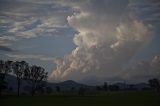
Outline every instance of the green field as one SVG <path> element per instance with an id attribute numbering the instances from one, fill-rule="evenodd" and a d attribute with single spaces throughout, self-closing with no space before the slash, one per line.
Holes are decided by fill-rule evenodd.
<path id="1" fill-rule="evenodd" d="M 86 95 L 87 96 L 65 95 L 58 96 L 54 95 L 34 96 L 19 96 L 21 97 L 13 96 L 4 96 L 0 97 L 0 106 L 160 106 L 160 93 L 154 92 L 112 92 L 110 93 L 106 93 L 105 92 L 103 96 L 101 92 L 100 95 L 94 96 L 92 96 Z"/>

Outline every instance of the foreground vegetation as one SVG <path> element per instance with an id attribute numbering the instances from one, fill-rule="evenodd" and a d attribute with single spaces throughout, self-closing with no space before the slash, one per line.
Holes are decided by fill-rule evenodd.
<path id="1" fill-rule="evenodd" d="M 61 95 L 46 95 L 24 96 L 19 96 L 19 97 L 15 95 L 5 96 L 1 96 L 0 99 L 0 106 L 159 106 L 160 102 L 160 94 L 159 92 L 143 91 L 134 91 L 124 92 L 120 91 L 122 92 L 111 92 L 105 93 L 107 92 L 103 92 L 95 93 L 98 95 L 90 95 L 90 93 L 85 93 L 87 94 L 83 96 L 79 96 L 73 93 L 73 95 L 68 95 L 72 93 L 66 94 L 68 93 Z"/>
<path id="2" fill-rule="evenodd" d="M 11 73 L 15 75 L 17 80 L 17 94 L 19 97 L 20 93 L 20 89 L 22 84 L 22 80 L 26 80 L 30 86 L 31 91 L 30 89 L 32 95 L 34 95 L 37 90 L 43 88 L 44 84 L 44 83 L 47 79 L 48 75 L 48 72 L 45 72 L 45 69 L 43 67 L 34 65 L 30 66 L 26 61 L 6 61 L 0 60 L 0 96 L 6 88 L 7 90 L 8 85 L 6 84 L 9 83 L 5 81 L 7 74 Z"/>
<path id="3" fill-rule="evenodd" d="M 0 60 L 0 106 L 160 106 L 160 84 L 158 79 L 151 79 L 148 81 L 149 87 L 140 89 L 135 89 L 133 84 L 131 84 L 126 89 L 126 84 L 123 85 L 124 89 L 120 89 L 118 85 L 115 84 L 109 85 L 105 81 L 104 85 L 93 87 L 95 89 L 89 89 L 82 85 L 77 88 L 71 86 L 70 90 L 66 91 L 67 90 L 62 90 L 60 86 L 56 86 L 54 91 L 53 87 L 49 86 L 47 82 L 47 78 L 48 74 L 45 70 L 44 68 L 35 65 L 31 66 L 27 63 L 24 61 L 18 62 L 20 61 L 6 61 Z M 10 89 L 5 79 L 7 75 L 7 74 L 11 73 L 15 75 L 16 77 L 17 86 L 17 90 L 16 92 Z M 26 91 L 20 92 L 21 88 L 24 83 L 25 80 L 27 84 L 29 85 L 25 87 Z"/>

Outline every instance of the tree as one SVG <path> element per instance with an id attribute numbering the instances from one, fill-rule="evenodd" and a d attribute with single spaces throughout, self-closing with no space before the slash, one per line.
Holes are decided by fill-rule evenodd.
<path id="1" fill-rule="evenodd" d="M 85 91 L 84 87 L 80 87 L 78 92 L 80 96 L 84 96 Z"/>
<path id="2" fill-rule="evenodd" d="M 6 62 L 2 60 L 0 60 L 0 94 L 1 96 L 2 89 L 6 88 L 6 85 L 5 78 L 8 73 L 12 71 L 12 63 L 14 62 L 10 61 L 6 61 Z"/>
<path id="3" fill-rule="evenodd" d="M 69 90 L 74 91 L 77 89 L 75 87 L 70 87 L 72 88 Z"/>
<path id="4" fill-rule="evenodd" d="M 13 65 L 13 71 L 17 78 L 17 92 L 19 97 L 20 93 L 21 81 L 22 80 L 24 76 L 24 72 L 27 68 L 28 69 L 29 66 L 28 63 L 27 63 L 24 61 L 18 62 L 20 61 L 16 61 Z"/>
<path id="5" fill-rule="evenodd" d="M 154 78 L 155 79 L 151 79 L 147 82 L 149 82 L 150 87 L 158 91 L 160 90 L 160 84 L 158 79 Z"/>
<path id="6" fill-rule="evenodd" d="M 31 86 L 27 85 L 23 86 L 23 91 L 27 93 L 30 92 L 31 92 Z"/>
<path id="7" fill-rule="evenodd" d="M 102 87 L 100 86 L 96 86 L 96 90 L 99 91 L 103 90 L 102 89 Z"/>
<path id="8" fill-rule="evenodd" d="M 2 91 L 2 90 L 4 87 L 4 83 L 5 73 L 4 75 L 5 72 L 5 68 L 4 70 L 5 64 L 3 60 L 0 60 L 0 96 Z"/>
<path id="9" fill-rule="evenodd" d="M 48 86 L 47 88 L 46 86 L 46 93 L 49 94 L 53 92 L 53 89 L 52 88 Z"/>
<path id="10" fill-rule="evenodd" d="M 41 83 L 37 84 L 35 91 L 36 91 L 40 94 L 44 94 L 46 89 L 46 81 L 41 81 Z"/>
<path id="11" fill-rule="evenodd" d="M 61 90 L 59 86 L 56 86 L 56 91 L 58 92 L 62 91 Z"/>
<path id="12" fill-rule="evenodd" d="M 35 92 L 38 88 L 39 86 L 40 88 L 40 84 L 41 84 L 45 81 L 46 81 L 48 74 L 49 73 L 45 72 L 45 69 L 41 67 L 34 65 L 24 71 L 24 76 L 25 80 L 29 81 L 27 82 L 31 84 L 31 91 L 32 97 L 35 93 Z"/>
<path id="13" fill-rule="evenodd" d="M 104 82 L 103 89 L 106 91 L 108 91 L 108 86 L 107 82 Z"/>
<path id="14" fill-rule="evenodd" d="M 115 85 L 110 85 L 109 88 L 110 91 L 118 91 L 119 90 L 119 86 Z"/>

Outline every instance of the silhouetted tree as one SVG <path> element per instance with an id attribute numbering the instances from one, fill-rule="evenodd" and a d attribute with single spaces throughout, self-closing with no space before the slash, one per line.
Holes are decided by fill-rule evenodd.
<path id="1" fill-rule="evenodd" d="M 129 84 L 129 86 L 128 90 L 137 90 L 133 87 L 136 85 L 132 84 Z"/>
<path id="2" fill-rule="evenodd" d="M 0 60 L 0 96 L 3 88 L 4 88 L 4 84 L 5 72 L 5 67 L 4 69 L 5 65 L 5 64 L 3 60 Z"/>
<path id="3" fill-rule="evenodd" d="M 106 91 L 108 91 L 108 86 L 107 82 L 104 82 L 103 89 Z"/>
<path id="4" fill-rule="evenodd" d="M 82 87 L 80 87 L 78 92 L 80 96 L 84 96 L 85 89 Z"/>
<path id="5" fill-rule="evenodd" d="M 8 89 L 9 92 L 13 92 L 13 87 L 10 86 Z"/>
<path id="6" fill-rule="evenodd" d="M 20 93 L 21 81 L 23 79 L 24 75 L 24 71 L 29 67 L 28 63 L 27 63 L 24 61 L 18 62 L 20 61 L 16 61 L 13 65 L 13 69 L 15 76 L 16 74 L 17 80 L 17 92 L 19 97 Z"/>
<path id="7" fill-rule="evenodd" d="M 33 65 L 34 66 L 32 66 L 24 71 L 25 74 L 24 75 L 25 80 L 27 80 L 31 85 L 31 91 L 32 97 L 35 93 L 35 91 L 41 87 L 40 84 L 41 84 L 45 81 L 46 81 L 48 73 L 44 71 L 46 70 L 45 69 L 41 67 Z"/>
<path id="8" fill-rule="evenodd" d="M 109 88 L 110 91 L 118 91 L 119 90 L 119 86 L 115 85 L 110 85 Z"/>
<path id="9" fill-rule="evenodd" d="M 77 89 L 75 87 L 70 87 L 72 88 L 69 90 L 74 91 Z"/>
<path id="10" fill-rule="evenodd" d="M 160 90 L 160 84 L 158 79 L 154 78 L 155 79 L 151 79 L 147 82 L 149 82 L 150 87 L 158 91 Z"/>
<path id="11" fill-rule="evenodd" d="M 40 82 L 42 83 L 37 84 L 35 91 L 36 91 L 41 94 L 44 94 L 46 89 L 46 82 L 44 81 Z"/>
<path id="12" fill-rule="evenodd" d="M 8 88 L 6 86 L 7 83 L 5 82 L 5 78 L 8 73 L 12 71 L 12 63 L 14 62 L 10 61 L 6 61 L 6 62 L 2 60 L 0 60 L 0 94 L 1 96 L 2 89 Z"/>
<path id="13" fill-rule="evenodd" d="M 26 92 L 31 92 L 31 86 L 27 85 L 25 86 L 23 86 L 23 90 Z"/>
<path id="14" fill-rule="evenodd" d="M 56 86 L 56 91 L 58 92 L 62 91 L 61 90 L 59 86 Z"/>
<path id="15" fill-rule="evenodd" d="M 50 94 L 51 92 L 52 94 L 53 89 L 52 88 L 48 86 L 47 88 L 46 86 L 46 93 Z"/>
<path id="16" fill-rule="evenodd" d="M 99 91 L 103 90 L 102 89 L 102 87 L 100 86 L 96 86 L 96 90 Z"/>

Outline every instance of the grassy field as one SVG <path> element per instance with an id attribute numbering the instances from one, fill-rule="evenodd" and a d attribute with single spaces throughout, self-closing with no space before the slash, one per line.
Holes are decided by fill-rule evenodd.
<path id="1" fill-rule="evenodd" d="M 160 93 L 152 92 L 112 92 L 110 93 L 99 93 L 99 95 L 95 96 L 85 96 L 67 95 L 63 95 L 59 96 L 53 95 L 35 96 L 19 96 L 21 97 L 13 96 L 4 96 L 0 97 L 0 106 L 160 106 Z"/>

